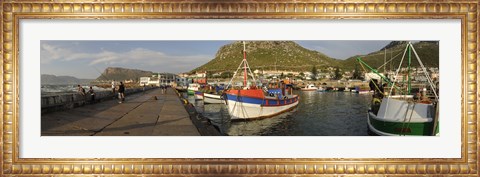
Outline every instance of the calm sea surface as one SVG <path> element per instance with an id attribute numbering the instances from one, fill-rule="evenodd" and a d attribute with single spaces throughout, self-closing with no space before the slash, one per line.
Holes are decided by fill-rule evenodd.
<path id="1" fill-rule="evenodd" d="M 368 136 L 367 129 L 367 112 L 371 98 L 370 94 L 363 95 L 347 92 L 335 92 L 297 91 L 293 93 L 300 95 L 300 101 L 296 109 L 291 111 L 274 117 L 257 120 L 235 121 L 231 123 L 227 106 L 223 104 L 203 104 L 203 100 L 195 100 L 193 96 L 185 96 L 189 101 L 195 105 L 197 112 L 210 119 L 212 123 L 219 127 L 223 133 L 234 136 L 257 136 L 261 135 L 272 136 Z"/>

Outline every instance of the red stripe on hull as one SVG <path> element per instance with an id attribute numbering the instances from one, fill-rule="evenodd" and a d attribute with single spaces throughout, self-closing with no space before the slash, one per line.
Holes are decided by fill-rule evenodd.
<path id="1" fill-rule="evenodd" d="M 225 93 L 229 94 L 241 96 L 256 98 L 261 98 L 261 99 L 265 98 L 263 90 L 259 89 L 253 89 L 251 90 L 229 90 Z"/>
<path id="2" fill-rule="evenodd" d="M 284 104 L 281 105 L 280 102 L 281 101 L 283 100 L 278 100 L 266 99 L 265 102 L 269 104 L 262 105 L 262 107 L 270 107 L 281 106 L 293 104 L 297 102 L 298 100 L 298 96 L 293 97 L 295 98 L 290 98 L 282 101 L 284 101 Z M 272 102 L 275 104 L 270 104 L 270 102 Z"/>

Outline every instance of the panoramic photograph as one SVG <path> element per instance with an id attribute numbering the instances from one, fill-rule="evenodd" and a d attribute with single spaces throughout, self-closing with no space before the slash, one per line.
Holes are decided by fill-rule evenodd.
<path id="1" fill-rule="evenodd" d="M 164 41 L 44 40 L 40 42 L 41 102 L 41 136 L 48 136 L 439 136 L 439 41 L 338 40 L 272 41 Z"/>

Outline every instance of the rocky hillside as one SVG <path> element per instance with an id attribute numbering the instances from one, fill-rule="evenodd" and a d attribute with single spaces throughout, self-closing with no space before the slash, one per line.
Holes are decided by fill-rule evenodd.
<path id="1" fill-rule="evenodd" d="M 406 47 L 407 42 L 401 41 L 393 41 L 378 51 L 371 53 L 367 55 L 358 56 L 354 56 L 340 62 L 340 65 L 345 69 L 350 70 L 354 69 L 356 64 L 358 64 L 355 58 L 359 57 L 369 65 L 376 68 L 384 64 L 385 52 L 385 48 L 387 53 L 386 58 L 387 61 L 394 57 L 391 64 L 387 64 L 387 69 L 390 69 L 390 65 L 394 71 L 398 66 L 401 60 L 404 51 Z M 413 44 L 414 48 L 418 54 L 423 64 L 427 67 L 439 67 L 439 46 L 437 41 L 422 41 Z M 420 66 L 413 52 L 412 53 L 412 67 Z M 408 53 L 407 51 L 403 65 L 404 67 L 408 59 Z M 399 55 L 396 57 L 394 56 Z"/>
<path id="2" fill-rule="evenodd" d="M 399 54 L 393 61 L 391 67 L 398 67 L 407 43 L 406 41 L 393 41 L 377 51 L 366 55 L 353 56 L 345 60 L 338 60 L 330 57 L 317 51 L 310 50 L 303 47 L 292 41 L 251 41 L 246 43 L 248 64 L 249 63 L 252 70 L 259 69 L 268 70 L 272 70 L 276 69 L 280 70 L 309 71 L 314 65 L 319 69 L 327 67 L 338 67 L 345 70 L 353 70 L 358 63 L 355 58 L 360 57 L 369 65 L 376 68 L 384 64 L 385 48 L 387 52 L 387 61 Z M 219 49 L 214 59 L 190 72 L 201 71 L 219 72 L 226 71 L 235 71 L 243 58 L 243 46 L 242 42 L 235 42 L 224 46 Z M 421 41 L 413 44 L 424 65 L 430 67 L 439 67 L 439 47 L 437 41 Z M 414 56 L 412 59 L 412 67 L 420 66 Z M 390 69 L 390 64 L 388 64 L 386 69 Z"/>
<path id="3" fill-rule="evenodd" d="M 131 69 L 116 67 L 109 67 L 104 70 L 104 72 L 96 79 L 97 81 L 104 80 L 115 80 L 119 81 L 124 80 L 137 80 L 141 77 L 150 76 L 153 74 L 151 71 L 146 71 L 135 69 Z"/>
<path id="4" fill-rule="evenodd" d="M 303 47 L 292 41 L 249 41 L 246 43 L 247 59 L 252 70 L 258 69 L 271 70 L 275 69 L 275 67 L 279 70 L 286 70 L 301 71 L 310 70 L 314 65 L 319 68 L 338 65 L 338 61 L 323 54 L 317 51 L 310 50 Z M 203 65 L 191 71 L 193 72 L 198 71 L 222 72 L 223 71 L 233 71 L 237 69 L 243 58 L 243 42 L 235 42 L 224 46 L 219 49 L 214 59 Z"/>
<path id="5" fill-rule="evenodd" d="M 83 84 L 88 83 L 93 80 L 91 79 L 79 79 L 75 77 L 69 76 L 59 76 L 44 74 L 42 74 L 41 77 L 41 85 L 66 85 Z"/>

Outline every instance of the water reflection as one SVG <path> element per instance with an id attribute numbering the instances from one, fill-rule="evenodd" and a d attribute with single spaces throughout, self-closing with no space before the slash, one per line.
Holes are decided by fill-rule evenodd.
<path id="1" fill-rule="evenodd" d="M 332 92 L 296 91 L 296 94 L 300 95 L 300 101 L 298 107 L 291 111 L 269 118 L 245 121 L 243 120 L 231 122 L 228 113 L 228 109 L 226 105 L 222 104 L 203 104 L 203 101 L 194 99 L 193 96 L 189 96 L 188 100 L 195 105 L 197 112 L 210 119 L 213 124 L 219 127 L 222 132 L 233 136 L 328 136 L 368 136 L 366 114 L 372 95 L 361 95 L 348 92 Z"/>

